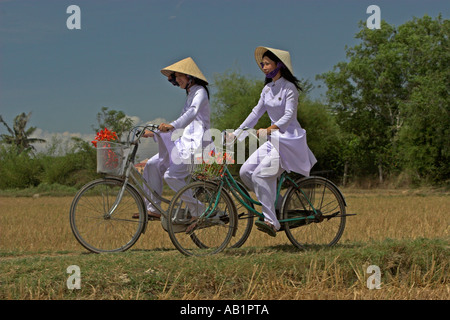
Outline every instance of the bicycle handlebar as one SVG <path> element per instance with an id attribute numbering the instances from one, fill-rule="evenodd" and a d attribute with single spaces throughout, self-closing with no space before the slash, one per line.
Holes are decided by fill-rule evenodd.
<path id="1" fill-rule="evenodd" d="M 147 125 L 140 126 L 136 126 L 131 129 L 130 130 L 128 134 L 127 140 L 127 144 L 128 143 L 132 145 L 137 144 L 147 129 L 157 134 L 157 133 L 154 131 L 158 129 L 159 125 L 153 124 L 145 124 Z M 130 142 L 130 135 L 131 133 L 135 133 L 132 135 L 138 137 L 134 140 L 131 140 Z"/>
<path id="2" fill-rule="evenodd" d="M 233 137 L 232 141 L 227 141 L 227 139 L 225 139 L 227 132 L 225 129 L 222 133 L 222 144 L 228 145 L 232 145 L 244 132 L 253 136 L 257 139 L 259 139 L 259 138 L 256 134 L 251 131 L 253 128 L 247 127 L 242 127 L 244 128 L 239 128 L 235 130 L 235 132 L 239 130 L 238 134 L 236 135 L 235 136 L 233 132 Z"/>
<path id="3" fill-rule="evenodd" d="M 159 125 L 153 124 L 145 124 L 147 125 L 140 126 L 136 126 L 132 128 L 129 130 L 126 143 L 131 146 L 132 145 L 134 146 L 132 151 L 129 156 L 129 161 L 134 162 L 134 161 L 137 151 L 139 144 L 139 142 L 141 138 L 147 129 L 155 133 L 155 134 L 159 134 L 154 130 L 158 130 Z M 130 136 L 134 137 L 135 135 L 136 139 L 134 140 L 130 139 Z"/>

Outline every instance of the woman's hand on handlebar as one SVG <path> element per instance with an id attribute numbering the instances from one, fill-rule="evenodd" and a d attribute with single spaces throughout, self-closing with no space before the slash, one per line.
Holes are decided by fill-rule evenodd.
<path id="1" fill-rule="evenodd" d="M 174 127 L 173 126 L 169 124 L 161 123 L 157 128 L 159 130 L 162 132 L 166 132 L 174 129 Z M 154 132 L 151 130 L 145 129 L 145 130 L 142 136 L 143 137 L 147 138 L 152 137 L 154 136 Z M 154 127 L 156 129 L 156 126 L 152 125 L 152 127 Z"/>
<path id="2" fill-rule="evenodd" d="M 272 125 L 266 128 L 261 128 L 257 130 L 257 136 L 259 137 L 261 135 L 267 135 L 267 136 L 271 134 L 273 132 L 271 131 L 279 130 L 278 126 L 274 125 Z"/>
<path id="3" fill-rule="evenodd" d="M 142 136 L 146 138 L 152 137 L 154 136 L 154 132 L 150 130 L 145 130 L 143 135 Z"/>
<path id="4" fill-rule="evenodd" d="M 166 132 L 174 129 L 174 126 L 173 126 L 169 124 L 161 123 L 158 128 L 161 132 Z"/>

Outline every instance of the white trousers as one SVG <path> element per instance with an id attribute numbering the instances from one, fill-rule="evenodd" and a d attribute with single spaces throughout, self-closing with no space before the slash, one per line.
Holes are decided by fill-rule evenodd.
<path id="1" fill-rule="evenodd" d="M 149 187 L 153 189 L 158 195 L 162 195 L 164 180 L 168 184 L 170 188 L 176 192 L 178 191 L 186 185 L 186 179 L 189 174 L 188 169 L 188 165 L 180 160 L 176 147 L 170 140 L 170 142 L 166 141 L 165 146 L 162 146 L 163 141 L 159 141 L 159 153 L 155 155 L 147 161 L 143 172 L 143 176 Z M 191 193 L 185 192 L 182 197 L 182 200 L 185 201 L 192 216 L 196 217 L 204 207 L 202 204 L 193 198 Z M 151 202 L 146 199 L 145 200 L 147 211 L 154 212 L 159 212 Z M 144 189 L 150 196 L 153 202 L 160 206 L 161 202 L 157 197 L 151 194 L 146 186 L 144 184 Z"/>
<path id="2" fill-rule="evenodd" d="M 278 231 L 280 228 L 280 224 L 276 216 L 275 205 L 277 186 L 277 180 L 284 170 L 281 168 L 279 151 L 270 142 L 266 142 L 254 152 L 241 167 L 240 172 L 240 176 L 243 182 L 249 189 L 255 193 L 262 206 L 262 211 L 266 221 L 267 221 L 274 225 Z"/>

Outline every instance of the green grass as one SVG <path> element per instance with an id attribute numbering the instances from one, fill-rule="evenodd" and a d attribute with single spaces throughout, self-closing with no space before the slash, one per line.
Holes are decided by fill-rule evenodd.
<path id="1" fill-rule="evenodd" d="M 37 186 L 25 188 L 10 189 L 0 190 L 0 197 L 17 197 L 50 196 L 62 196 L 75 195 L 79 188 L 68 186 L 63 185 L 55 183 L 51 184 L 46 183 L 42 183 Z"/>
<path id="2" fill-rule="evenodd" d="M 183 256 L 177 250 L 131 250 L 125 253 L 100 255 L 75 252 L 46 252 L 28 254 L 24 252 L 3 254 L 0 270 L 0 299 L 159 299 L 230 299 L 234 300 L 263 299 L 448 299 L 449 271 L 450 254 L 448 241 L 438 239 L 388 240 L 383 241 L 361 242 L 346 242 L 331 248 L 318 248 L 300 251 L 288 245 L 231 249 L 217 255 L 200 258 Z M 381 290 L 369 290 L 366 285 L 368 275 L 366 271 L 369 265 L 378 265 L 381 270 Z M 69 276 L 66 270 L 69 265 L 78 265 L 81 271 L 81 290 L 68 290 L 66 282 Z"/>
<path id="3" fill-rule="evenodd" d="M 242 248 L 229 250 L 213 256 L 201 258 L 184 256 L 174 248 L 167 234 L 158 222 L 149 223 L 147 231 L 130 251 L 116 254 L 101 255 L 89 254 L 75 240 L 69 225 L 69 209 L 74 195 L 63 197 L 0 197 L 0 300 L 38 299 L 84 300 L 95 299 L 135 299 L 166 300 L 171 299 L 264 300 L 357 299 L 450 300 L 449 275 L 449 220 L 450 199 L 448 192 L 405 190 L 345 190 L 349 212 L 359 214 L 348 219 L 344 233 L 338 244 L 331 248 L 317 247 L 304 251 L 296 250 L 282 232 L 274 239 L 254 229 Z M 66 271 L 71 264 L 81 268 L 81 290 L 68 290 L 66 283 L 69 275 Z M 366 268 L 371 265 L 378 265 L 381 271 L 381 290 L 369 290 L 366 283 L 369 275 Z"/>

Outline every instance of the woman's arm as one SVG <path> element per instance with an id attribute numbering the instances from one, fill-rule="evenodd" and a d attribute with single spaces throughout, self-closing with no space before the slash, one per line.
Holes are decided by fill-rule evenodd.
<path id="1" fill-rule="evenodd" d="M 194 97 L 190 106 L 179 118 L 169 124 L 175 129 L 184 129 L 194 120 L 198 113 L 202 108 L 208 101 L 207 94 L 205 90 L 200 89 L 195 92 Z"/>

